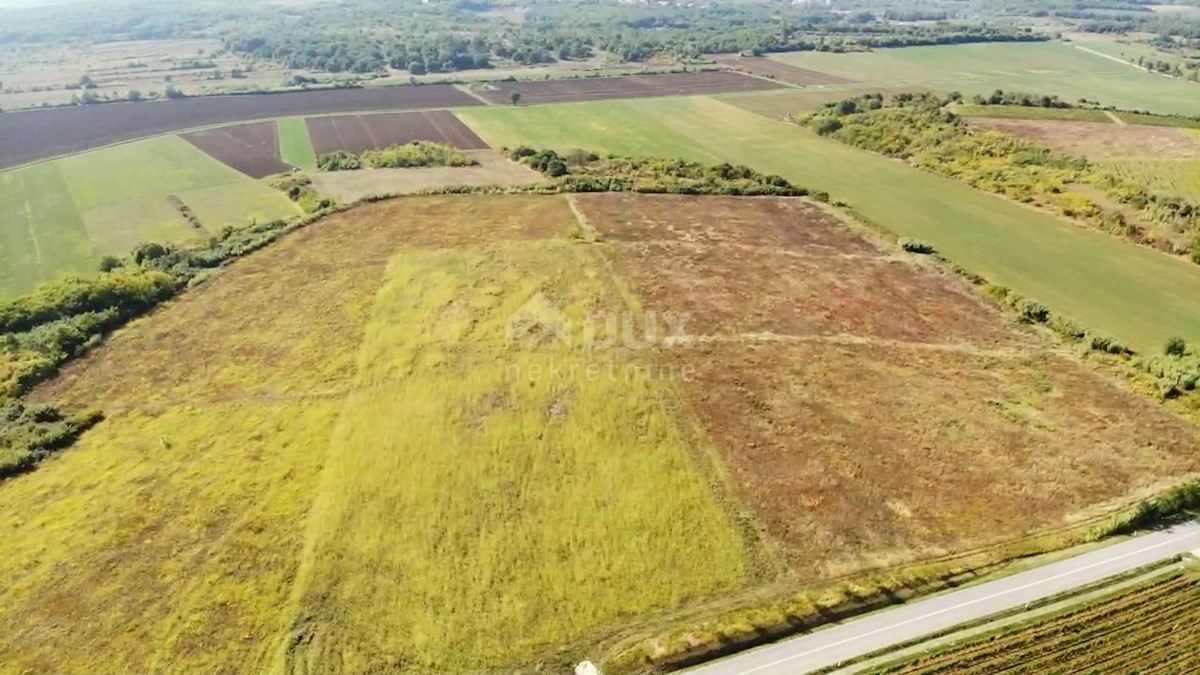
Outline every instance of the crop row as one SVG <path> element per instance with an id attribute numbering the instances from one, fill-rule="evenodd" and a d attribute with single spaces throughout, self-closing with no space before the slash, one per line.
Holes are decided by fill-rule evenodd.
<path id="1" fill-rule="evenodd" d="M 1129 637 L 1147 628 L 1153 629 L 1163 619 L 1179 613 L 1189 613 L 1200 608 L 1200 595 L 1192 595 L 1173 602 L 1157 603 L 1151 607 L 1143 607 L 1131 616 L 1127 613 L 1115 614 L 1105 617 L 1101 624 L 1071 622 L 1051 639 L 1025 649 L 995 652 L 992 659 L 967 669 L 955 669 L 961 674 L 996 675 L 1000 673 L 1048 672 L 1052 667 L 1066 664 L 1080 659 L 1095 662 L 1114 650 L 1121 651 L 1129 641 Z"/>
<path id="2" fill-rule="evenodd" d="M 927 675 L 948 672 L 964 675 L 969 673 L 1044 672 L 1053 664 L 1055 671 L 1074 663 L 1085 672 L 1094 666 L 1087 665 L 1129 650 L 1121 645 L 1135 644 L 1149 648 L 1160 641 L 1153 636 L 1164 626 L 1179 626 L 1180 630 L 1171 630 L 1170 635 L 1188 632 L 1179 618 L 1200 615 L 1200 582 L 1179 575 L 1146 588 L 1136 590 L 1109 601 L 1086 607 L 1035 626 L 999 635 L 929 659 L 909 662 L 883 671 Z M 1163 660 L 1159 659 L 1152 663 L 1143 663 L 1139 670 L 1156 666 Z"/>

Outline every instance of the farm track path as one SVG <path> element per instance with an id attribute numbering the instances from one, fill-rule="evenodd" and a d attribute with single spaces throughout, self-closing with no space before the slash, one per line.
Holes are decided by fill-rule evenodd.
<path id="1" fill-rule="evenodd" d="M 1193 522 L 1146 534 L 1062 561 L 993 581 L 905 604 L 746 652 L 687 671 L 691 675 L 796 675 L 836 666 L 849 660 L 867 656 L 941 632 L 962 624 L 982 619 L 1066 592 L 1086 587 L 1109 578 L 1194 550 L 1200 543 L 1200 523 Z"/>

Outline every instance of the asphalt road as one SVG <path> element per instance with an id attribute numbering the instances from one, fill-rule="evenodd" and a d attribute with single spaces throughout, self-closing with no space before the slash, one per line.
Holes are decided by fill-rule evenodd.
<path id="1" fill-rule="evenodd" d="M 957 625 L 976 620 L 1102 580 L 1186 552 L 1200 549 L 1200 523 L 1192 523 L 1144 535 L 1085 554 L 1001 579 L 885 610 L 828 628 L 742 653 L 686 671 L 692 675 L 796 675 L 827 667 L 952 628 Z"/>

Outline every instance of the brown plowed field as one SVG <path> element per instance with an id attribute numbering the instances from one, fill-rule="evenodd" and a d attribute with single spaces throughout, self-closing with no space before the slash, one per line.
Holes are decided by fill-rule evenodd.
<path id="1" fill-rule="evenodd" d="M 481 150 L 489 147 L 483 140 L 451 113 L 446 111 L 336 116 L 308 118 L 306 122 L 315 152 L 319 155 L 340 151 L 358 153 L 371 149 L 380 149 L 419 140 L 443 143 L 465 150 Z"/>
<path id="2" fill-rule="evenodd" d="M 268 94 L 220 96 L 137 103 L 120 103 L 5 113 L 0 113 L 0 168 L 6 168 L 46 158 L 88 150 L 119 142 L 210 125 L 288 116 L 316 115 L 340 112 L 359 112 L 481 105 L 480 101 L 449 85 L 423 85 Z"/>
<path id="3" fill-rule="evenodd" d="M 688 313 L 689 346 L 667 350 L 677 373 L 692 369 L 680 390 L 725 461 L 739 494 L 783 548 L 792 570 L 808 579 L 823 578 L 980 547 L 1081 518 L 1097 505 L 1124 499 L 1164 479 L 1200 470 L 1200 432 L 1152 403 L 1108 381 L 1014 324 L 955 276 L 925 267 L 917 258 L 878 247 L 811 204 L 797 200 L 604 194 L 576 196 L 580 209 L 610 247 L 612 268 L 646 311 Z"/>
<path id="4" fill-rule="evenodd" d="M 511 92 L 521 93 L 520 104 L 552 103 L 611 99 L 713 94 L 776 89 L 784 85 L 728 71 L 706 71 L 694 73 L 677 73 L 653 75 L 635 75 L 615 77 L 523 82 L 502 82 L 493 84 L 495 88 L 478 92 L 484 98 L 496 104 L 507 105 L 511 103 Z"/>
<path id="5" fill-rule="evenodd" d="M 295 168 L 281 160 L 279 152 L 277 125 L 274 120 L 205 130 L 183 134 L 183 138 L 210 156 L 253 178 L 261 178 L 290 171 Z"/>
<path id="6" fill-rule="evenodd" d="M 802 86 L 844 84 L 855 82 L 848 79 L 813 70 L 793 66 L 762 57 L 746 57 L 734 55 L 724 55 L 713 58 L 718 63 L 761 76 L 770 77 L 781 82 Z"/>

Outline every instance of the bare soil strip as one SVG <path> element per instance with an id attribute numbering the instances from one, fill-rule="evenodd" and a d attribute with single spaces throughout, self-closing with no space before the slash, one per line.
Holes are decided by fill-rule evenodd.
<path id="1" fill-rule="evenodd" d="M 793 85 L 804 86 L 842 84 L 852 83 L 852 80 L 821 72 L 793 66 L 764 57 L 747 57 L 735 55 L 724 55 L 713 58 L 719 63 L 737 69 L 744 70 L 752 74 L 776 80 Z"/>
<path id="2" fill-rule="evenodd" d="M 483 150 L 489 147 L 485 142 L 450 112 L 444 111 L 354 115 L 310 118 L 306 121 L 315 152 L 319 155 L 341 151 L 355 153 L 421 140 L 448 144 L 464 150 Z"/>
<path id="3" fill-rule="evenodd" d="M 727 71 L 706 71 L 694 73 L 681 73 L 524 82 L 497 82 L 493 88 L 479 92 L 483 98 L 498 105 L 509 105 L 512 93 L 520 93 L 520 104 L 554 103 L 611 99 L 715 94 L 778 89 L 786 85 Z"/>
<path id="4" fill-rule="evenodd" d="M 185 134 L 180 136 L 207 154 L 241 172 L 255 179 L 290 171 L 294 168 L 282 160 L 279 154 L 277 124 L 269 121 L 198 131 Z"/>
<path id="5" fill-rule="evenodd" d="M 218 96 L 151 102 L 119 103 L 0 113 L 0 168 L 9 168 L 31 162 L 145 137 L 211 125 L 292 116 L 317 115 L 331 113 L 443 108 L 481 105 L 480 101 L 450 85 L 422 85 L 267 94 Z"/>

